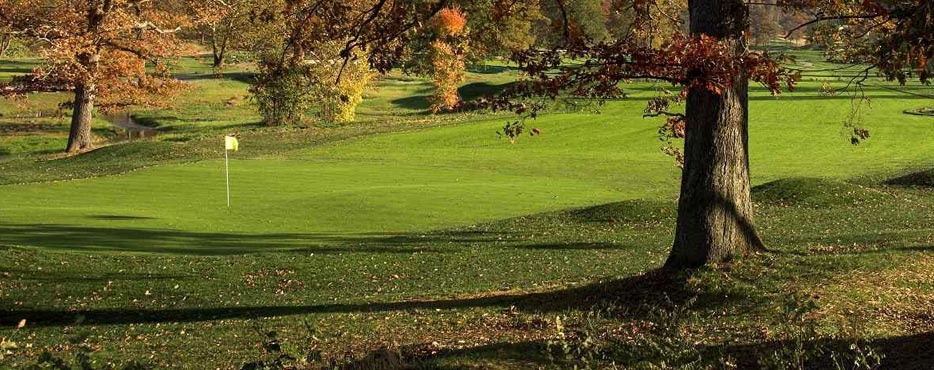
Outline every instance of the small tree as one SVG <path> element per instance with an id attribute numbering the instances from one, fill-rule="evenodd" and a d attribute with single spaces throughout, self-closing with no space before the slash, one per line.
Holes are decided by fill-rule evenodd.
<path id="1" fill-rule="evenodd" d="M 281 52 L 268 54 L 260 58 L 259 69 L 256 80 L 250 89 L 266 124 L 276 126 L 297 124 L 303 120 L 308 112 L 317 107 L 319 118 L 327 122 L 346 123 L 355 120 L 355 110 L 362 101 L 363 93 L 375 76 L 367 62 L 357 57 L 346 60 L 338 56 L 343 43 L 331 41 L 323 41 L 312 45 L 315 47 L 301 60 L 295 59 L 283 61 Z M 360 56 L 359 52 L 354 51 L 354 56 Z"/>
<path id="2" fill-rule="evenodd" d="M 5 57 L 7 52 L 10 48 L 13 42 L 14 38 L 14 33 L 9 27 L 4 25 L 0 25 L 0 61 Z"/>
<path id="3" fill-rule="evenodd" d="M 363 94 L 376 76 L 364 58 L 365 50 L 353 50 L 351 59 L 345 60 L 339 57 L 340 48 L 344 43 L 331 42 L 322 46 L 321 61 L 315 64 L 313 73 L 322 77 L 317 86 L 318 92 L 315 96 L 315 103 L 319 108 L 319 118 L 327 122 L 342 123 L 354 122 L 356 115 L 356 108 L 362 103 Z"/>
<path id="4" fill-rule="evenodd" d="M 277 1 L 260 2 L 262 8 L 252 11 L 257 14 L 255 26 L 275 30 L 267 33 L 269 37 L 259 58 L 260 74 L 253 90 L 259 101 L 265 96 L 274 97 L 274 93 L 262 92 L 269 86 L 279 86 L 275 80 L 280 76 L 303 79 L 303 89 L 293 83 L 287 84 L 294 95 L 286 99 L 293 111 L 288 114 L 267 115 L 261 105 L 260 112 L 269 124 L 292 124 L 303 118 L 307 108 L 318 106 L 323 119 L 342 122 L 351 119 L 353 110 L 362 99 L 363 91 L 376 72 L 385 72 L 394 67 L 401 59 L 408 41 L 423 24 L 431 24 L 432 17 L 445 7 L 446 1 L 437 2 L 378 0 L 316 1 Z"/>
<path id="5" fill-rule="evenodd" d="M 461 99 L 458 93 L 458 85 L 466 80 L 465 74 L 466 66 L 464 61 L 467 45 L 467 40 L 465 36 L 468 32 L 466 25 L 468 20 L 460 8 L 446 8 L 441 10 L 435 18 L 434 23 L 436 38 L 432 43 L 430 56 L 431 62 L 431 75 L 435 90 L 430 100 L 432 113 L 454 110 L 460 105 Z"/>

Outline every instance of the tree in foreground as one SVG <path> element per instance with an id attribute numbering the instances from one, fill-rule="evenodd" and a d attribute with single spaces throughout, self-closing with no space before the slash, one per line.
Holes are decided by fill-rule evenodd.
<path id="1" fill-rule="evenodd" d="M 680 89 L 657 97 L 649 102 L 644 115 L 668 117 L 661 131 L 666 138 L 684 138 L 684 151 L 671 146 L 666 149 L 676 155 L 683 166 L 675 239 L 666 266 L 672 268 L 688 268 L 723 262 L 763 249 L 763 244 L 756 231 L 750 192 L 748 132 L 748 87 L 750 80 L 762 84 L 775 94 L 794 87 L 796 72 L 783 68 L 779 56 L 747 48 L 749 4 L 742 0 L 693 0 L 688 2 L 689 32 L 685 34 L 675 32 L 668 41 L 657 47 L 626 38 L 607 43 L 594 44 L 571 39 L 565 50 L 529 51 L 518 59 L 530 78 L 521 88 L 520 95 L 556 97 L 562 94 L 599 99 L 624 96 L 622 88 L 631 79 L 652 79 L 667 82 Z M 914 70 L 922 81 L 927 81 L 926 67 L 934 51 L 934 4 L 927 0 L 895 1 L 834 1 L 784 0 L 774 5 L 811 14 L 814 18 L 809 23 L 834 21 L 840 24 L 829 37 L 847 49 L 851 60 L 866 63 L 878 70 L 887 77 L 904 83 L 908 72 Z M 854 144 L 866 138 L 867 130 L 852 126 Z M 684 113 L 673 112 L 671 107 L 684 103 Z M 563 63 L 568 57 L 582 62 L 572 66 Z M 637 22 L 635 28 L 652 29 Z M 506 101 L 504 106 L 516 106 Z"/>
<path id="2" fill-rule="evenodd" d="M 0 20 L 21 37 L 33 39 L 42 44 L 41 54 L 46 62 L 32 73 L 2 87 L 4 94 L 11 94 L 35 91 L 72 91 L 75 95 L 70 105 L 73 110 L 66 153 L 77 153 L 91 149 L 93 144 L 91 125 L 94 108 L 115 109 L 131 105 L 162 105 L 183 86 L 179 81 L 170 78 L 166 59 L 178 53 L 179 44 L 173 35 L 184 21 L 172 1 L 158 2 L 126 0 L 97 0 L 81 1 L 59 0 L 0 0 Z"/>

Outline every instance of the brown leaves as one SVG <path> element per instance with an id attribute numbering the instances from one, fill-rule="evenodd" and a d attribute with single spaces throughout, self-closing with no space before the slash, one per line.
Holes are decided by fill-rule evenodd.
<path id="1" fill-rule="evenodd" d="M 774 93 L 778 93 L 785 88 L 793 88 L 797 75 L 781 66 L 780 62 L 768 54 L 737 49 L 737 43 L 731 40 L 721 41 L 709 36 L 703 35 L 693 37 L 677 33 L 666 43 L 659 48 L 648 47 L 631 40 L 622 40 L 614 43 L 580 47 L 566 51 L 556 50 L 545 52 L 526 52 L 517 56 L 520 67 L 533 81 L 531 92 L 553 98 L 563 93 L 577 97 L 603 99 L 619 97 L 623 94 L 619 84 L 632 79 L 652 79 L 666 81 L 683 87 L 687 90 L 702 89 L 719 93 L 731 85 L 734 78 L 740 74 L 746 74 L 750 80 L 761 83 Z M 582 60 L 579 64 L 564 64 L 565 59 Z"/>
<path id="2" fill-rule="evenodd" d="M 243 280 L 247 287 L 261 289 L 264 291 L 271 290 L 277 295 L 284 295 L 298 289 L 304 288 L 304 282 L 288 277 L 296 272 L 292 270 L 284 269 L 278 269 L 272 270 L 266 269 L 262 269 L 253 273 L 247 273 L 242 276 Z"/>
<path id="3" fill-rule="evenodd" d="M 8 92 L 68 90 L 77 85 L 97 86 L 98 106 L 105 108 L 134 104 L 145 105 L 163 103 L 184 85 L 168 78 L 165 60 L 177 54 L 183 48 L 172 30 L 184 23 L 185 15 L 173 12 L 178 10 L 156 5 L 151 2 L 138 2 L 126 0 L 109 1 L 110 7 L 101 7 L 98 1 L 72 2 L 57 0 L 40 5 L 27 1 L 19 1 L 9 12 L 2 15 L 2 20 L 26 37 L 39 41 L 44 46 L 41 53 L 47 62 L 27 79 L 21 79 L 3 89 Z M 156 73 L 147 73 L 146 64 L 155 62 Z M 9 5 L 9 1 L 4 1 L 1 5 Z"/>

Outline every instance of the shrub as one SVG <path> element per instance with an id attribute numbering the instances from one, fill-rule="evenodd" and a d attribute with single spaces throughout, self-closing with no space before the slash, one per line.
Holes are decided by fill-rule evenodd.
<path id="1" fill-rule="evenodd" d="M 458 93 L 458 85 L 465 80 L 465 64 L 462 55 L 458 55 L 450 45 L 444 41 L 437 40 L 432 45 L 432 50 L 433 82 L 435 90 L 430 99 L 431 105 L 430 109 L 432 113 L 436 113 L 446 110 L 455 110 L 460 104 L 461 99 Z"/>
<path id="2" fill-rule="evenodd" d="M 305 57 L 284 61 L 278 55 L 270 55 L 261 58 L 257 78 L 250 91 L 266 124 L 274 126 L 297 124 L 304 120 L 307 112 L 313 108 L 318 108 L 318 117 L 323 121 L 344 123 L 353 121 L 355 117 L 355 109 L 362 101 L 363 93 L 375 76 L 368 63 L 361 58 L 364 52 L 356 52 L 346 60 L 339 55 L 343 43 L 332 41 L 320 43 L 314 52 Z"/>

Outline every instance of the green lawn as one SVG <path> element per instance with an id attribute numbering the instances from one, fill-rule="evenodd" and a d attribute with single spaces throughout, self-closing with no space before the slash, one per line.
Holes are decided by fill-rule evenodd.
<path id="1" fill-rule="evenodd" d="M 526 123 L 543 133 L 511 144 L 495 135 L 511 115 L 454 114 L 435 117 L 424 114 L 427 81 L 394 74 L 382 80 L 359 110 L 361 123 L 343 127 L 265 128 L 249 104 L 226 103 L 247 93 L 242 69 L 215 80 L 199 62 L 185 59 L 179 67 L 193 85 L 173 108 L 137 112 L 135 116 L 161 132 L 156 139 L 112 145 L 77 157 L 56 159 L 48 150 L 61 143 L 61 129 L 44 128 L 0 136 L 0 325 L 0 337 L 12 337 L 22 347 L 0 361 L 0 368 L 23 366 L 47 350 L 66 358 L 87 350 L 102 362 L 134 359 L 160 366 L 234 368 L 275 354 L 261 348 L 270 330 L 301 355 L 316 351 L 342 362 L 387 347 L 411 365 L 432 368 L 573 366 L 590 354 L 602 361 L 657 361 L 648 348 L 658 348 L 677 365 L 696 352 L 708 360 L 717 351 L 755 365 L 755 354 L 795 347 L 795 339 L 844 347 L 857 338 L 886 353 L 892 366 L 924 364 L 898 354 L 909 345 L 931 343 L 934 257 L 934 198 L 925 173 L 907 177 L 909 186 L 884 186 L 883 181 L 934 167 L 934 121 L 929 117 L 906 115 L 902 111 L 931 105 L 928 87 L 870 81 L 871 108 L 858 118 L 873 138 L 854 147 L 843 125 L 853 99 L 818 95 L 825 71 L 805 79 L 797 91 L 774 97 L 756 87 L 750 104 L 752 177 L 758 206 L 760 232 L 773 252 L 683 278 L 675 289 L 646 272 L 662 265 L 672 238 L 680 172 L 659 149 L 658 120 L 639 117 L 654 86 L 637 82 L 629 99 L 591 107 L 601 112 L 553 112 Z M 802 340 L 787 322 L 783 302 L 802 295 L 817 305 L 806 313 L 817 335 Z M 472 72 L 465 91 L 476 92 L 509 82 L 514 72 L 502 70 Z M 241 151 L 230 154 L 231 208 L 226 207 L 222 135 L 239 130 Z M 673 321 L 684 344 L 642 325 Z M 578 352 L 554 359 L 555 339 Z M 597 347 L 582 346 L 588 336 L 600 333 Z M 670 319 L 680 309 L 687 309 L 691 319 Z M 560 334 L 559 315 L 574 334 Z M 14 334 L 12 326 L 25 317 L 28 325 Z M 56 97 L 40 96 L 34 104 L 48 104 Z M 29 146 L 38 137 L 51 142 Z M 15 107 L 0 104 L 4 115 Z M 827 68 L 816 61 L 806 68 Z"/>

